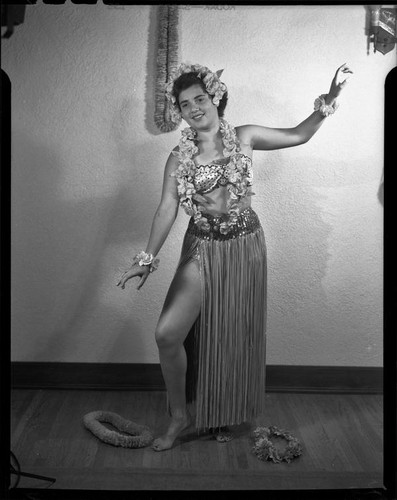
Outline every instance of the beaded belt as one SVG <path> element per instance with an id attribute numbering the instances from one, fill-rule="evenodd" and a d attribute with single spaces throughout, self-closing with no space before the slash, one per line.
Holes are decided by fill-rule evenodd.
<path id="1" fill-rule="evenodd" d="M 220 231 L 220 224 L 226 220 L 227 214 L 219 216 L 213 216 L 209 214 L 203 214 L 207 219 L 211 229 L 208 232 L 201 229 L 194 223 L 194 219 L 191 218 L 187 229 L 187 233 L 191 234 L 201 239 L 210 240 L 227 240 L 255 232 L 257 230 L 261 227 L 259 219 L 255 211 L 250 206 L 242 211 L 238 217 L 236 224 L 232 226 L 227 234 L 222 234 Z"/>

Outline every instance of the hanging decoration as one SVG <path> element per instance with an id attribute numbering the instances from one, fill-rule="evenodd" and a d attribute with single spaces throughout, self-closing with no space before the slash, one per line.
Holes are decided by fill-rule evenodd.
<path id="1" fill-rule="evenodd" d="M 374 53 L 377 51 L 385 54 L 393 50 L 397 41 L 396 34 L 396 20 L 397 8 L 384 8 L 380 5 L 369 5 L 370 17 L 370 25 L 368 33 L 368 41 L 373 43 Z"/>
<path id="2" fill-rule="evenodd" d="M 170 104 L 165 95 L 165 87 L 171 76 L 171 73 L 175 71 L 178 65 L 178 6 L 172 5 L 158 5 L 159 19 L 159 33 L 157 54 L 156 77 L 155 100 L 155 107 L 154 120 L 158 128 L 163 132 L 169 132 L 174 130 L 180 125 L 181 118 L 176 123 L 171 120 L 171 113 Z"/>

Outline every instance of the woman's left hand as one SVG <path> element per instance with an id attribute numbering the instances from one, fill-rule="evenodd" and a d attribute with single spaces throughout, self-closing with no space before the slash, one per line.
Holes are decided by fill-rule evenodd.
<path id="1" fill-rule="evenodd" d="M 349 77 L 353 73 L 346 63 L 338 68 L 332 81 L 328 95 L 332 98 L 338 97 L 341 92 L 346 84 Z"/>

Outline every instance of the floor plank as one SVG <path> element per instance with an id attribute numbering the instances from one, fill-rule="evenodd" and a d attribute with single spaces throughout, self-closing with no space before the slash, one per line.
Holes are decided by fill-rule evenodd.
<path id="1" fill-rule="evenodd" d="M 228 443 L 219 443 L 208 434 L 199 434 L 192 428 L 186 431 L 171 450 L 156 453 L 150 448 L 126 449 L 102 443 L 83 426 L 82 419 L 86 413 L 97 410 L 113 411 L 132 421 L 147 425 L 158 434 L 167 424 L 165 392 L 45 390 L 13 390 L 11 409 L 11 446 L 24 471 L 57 478 L 57 482 L 50 488 L 110 489 L 218 489 L 251 489 L 376 488 L 382 486 L 383 457 L 382 442 L 382 397 L 378 395 L 317 394 L 275 393 L 266 394 L 266 411 L 253 422 L 234 427 L 235 439 Z M 303 443 L 303 455 L 290 463 L 275 464 L 258 460 L 251 450 L 254 443 L 251 432 L 257 425 L 264 426 L 273 425 L 290 431 Z M 20 486 L 34 483 L 35 487 L 48 487 L 41 481 L 22 478 Z"/>

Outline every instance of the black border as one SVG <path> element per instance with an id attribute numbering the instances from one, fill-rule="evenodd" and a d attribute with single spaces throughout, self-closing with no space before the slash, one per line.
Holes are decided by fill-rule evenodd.
<path id="1" fill-rule="evenodd" d="M 11 179 L 11 84 L 5 72 L 1 70 L 1 178 L 0 182 L 1 266 L 1 322 L 2 326 L 1 345 L 2 356 L 0 386 L 0 398 L 2 409 L 0 416 L 1 442 L 1 498 L 44 499 L 99 499 L 164 498 L 165 495 L 174 498 L 208 498 L 213 496 L 219 499 L 238 494 L 254 498 L 278 499 L 286 498 L 326 500 L 331 499 L 350 499 L 354 500 L 387 498 L 395 500 L 397 496 L 397 327 L 396 314 L 397 306 L 396 239 L 394 235 L 393 197 L 396 156 L 397 158 L 395 123 L 397 115 L 396 95 L 397 83 L 397 67 L 389 73 L 385 83 L 385 168 L 384 203 L 385 214 L 384 225 L 384 472 L 384 489 L 314 490 L 210 491 L 140 491 L 58 490 L 54 488 L 47 490 L 35 488 L 8 490 L 9 480 L 9 460 L 10 438 L 9 426 L 10 386 L 10 267 L 11 260 L 10 243 L 10 229 L 11 211 L 10 207 Z M 261 3 L 258 5 L 322 5 L 317 3 L 301 2 L 284 2 L 280 3 Z M 128 5 L 141 3 L 124 1 L 103 1 L 107 5 Z M 12 5 L 21 4 L 34 5 L 36 1 L 11 1 L 5 3 Z M 66 1 L 46 0 L 45 4 L 62 4 Z M 203 4 L 200 2 L 175 2 L 175 4 Z M 90 4 L 98 2 L 75 1 L 76 4 Z M 341 2 L 328 2 L 323 5 L 346 4 Z M 218 4 L 240 4 L 232 1 L 228 2 L 218 2 Z M 355 5 L 354 1 L 346 5 Z"/>
<path id="2" fill-rule="evenodd" d="M 1 403 L 0 420 L 0 467 L 1 495 L 7 486 L 7 480 L 10 460 L 9 456 L 10 444 L 10 415 L 9 411 L 10 405 L 10 315 L 11 306 L 10 299 L 10 265 L 11 259 L 10 238 L 11 216 L 11 181 L 10 177 L 11 173 L 11 83 L 6 73 L 1 68 L 1 127 L 0 131 L 1 143 L 0 190 L 0 233 L 1 237 L 0 256 L 0 283 L 1 287 L 0 304 L 1 321 L 0 348 L 1 355 L 0 386 L 0 399 Z M 7 474 L 1 474 L 4 470 Z"/>
<path id="3" fill-rule="evenodd" d="M 397 250 L 396 239 L 394 235 L 396 225 L 393 213 L 395 194 L 392 190 L 396 184 L 396 130 L 395 126 L 397 115 L 397 66 L 389 72 L 385 84 L 385 134 L 384 143 L 385 159 L 384 210 L 385 214 L 384 223 L 384 351 L 383 359 L 384 365 L 384 486 L 394 500 L 397 496 L 397 322 L 396 318 L 397 278 L 397 267 L 396 262 Z"/>

